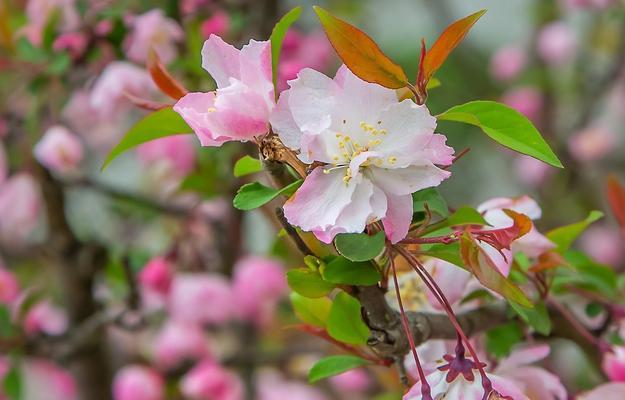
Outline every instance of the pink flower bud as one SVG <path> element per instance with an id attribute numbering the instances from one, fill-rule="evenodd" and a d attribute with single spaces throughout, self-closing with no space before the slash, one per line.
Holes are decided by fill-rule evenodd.
<path id="1" fill-rule="evenodd" d="M 539 34 L 538 38 L 537 49 L 539 54 L 544 61 L 553 66 L 560 66 L 570 61 L 575 54 L 577 46 L 577 41 L 573 31 L 563 22 L 558 21 L 549 24 L 544 27 Z"/>
<path id="2" fill-rule="evenodd" d="M 171 316 L 177 320 L 201 324 L 220 324 L 232 319 L 235 310 L 234 308 L 232 290 L 227 280 L 222 276 L 215 274 L 190 273 L 177 275 L 174 279 L 169 300 L 169 309 Z"/>
<path id="3" fill-rule="evenodd" d="M 138 147 L 138 155 L 140 160 L 146 165 L 157 164 L 163 165 L 177 174 L 183 176 L 191 172 L 195 168 L 196 151 L 193 142 L 193 138 L 188 135 L 175 135 L 153 140 L 143 144 Z"/>
<path id="4" fill-rule="evenodd" d="M 58 36 L 53 43 L 53 49 L 57 51 L 67 51 L 74 59 L 78 58 L 83 54 L 86 49 L 88 39 L 83 33 L 79 32 L 70 32 Z"/>
<path id="5" fill-rule="evenodd" d="M 502 97 L 501 101 L 507 105 L 515 109 L 526 116 L 526 117 L 535 122 L 537 121 L 540 115 L 540 111 L 543 106 L 543 97 L 540 91 L 534 87 L 526 86 L 509 89 Z"/>
<path id="6" fill-rule="evenodd" d="M 13 302 L 18 297 L 20 288 L 19 289 L 19 284 L 13 273 L 3 267 L 1 260 L 0 262 L 0 304 L 8 304 Z"/>
<path id="7" fill-rule="evenodd" d="M 40 141 L 35 145 L 34 154 L 38 161 L 47 168 L 55 172 L 64 173 L 75 171 L 83 158 L 83 147 L 78 137 L 62 126 L 51 126 L 44 134 Z"/>
<path id="8" fill-rule="evenodd" d="M 113 394 L 114 400 L 161 400 L 165 398 L 165 387 L 163 378 L 154 370 L 148 367 L 137 365 L 129 365 L 118 371 L 114 378 L 113 385 Z"/>
<path id="9" fill-rule="evenodd" d="M 236 265 L 233 281 L 233 288 L 236 305 L 236 310 L 242 318 L 252 321 L 259 325 L 264 325 L 272 319 L 278 300 L 285 294 L 287 287 L 284 270 L 283 266 L 277 262 L 260 257 L 249 257 L 241 259 Z"/>
<path id="10" fill-rule="evenodd" d="M 177 54 L 176 42 L 180 42 L 184 38 L 184 33 L 182 29 L 175 20 L 166 17 L 163 11 L 159 9 L 153 9 L 143 14 L 133 18 L 131 24 L 133 28 L 126 44 L 126 52 L 129 59 L 142 64 L 147 61 L 150 49 L 154 49 L 164 63 L 168 63 L 174 60 Z"/>
<path id="11" fill-rule="evenodd" d="M 613 346 L 613 353 L 605 353 L 603 359 L 602 366 L 604 371 L 610 380 L 613 381 L 625 382 L 625 347 L 621 346 Z"/>
<path id="12" fill-rule="evenodd" d="M 41 214 L 41 194 L 36 182 L 28 173 L 20 173 L 13 176 L 0 186 L 0 239 L 12 244 L 19 245 L 23 242 L 29 239 L 39 222 Z"/>
<path id="13" fill-rule="evenodd" d="M 614 229 L 605 225 L 593 225 L 586 230 L 582 235 L 580 239 L 580 248 L 598 262 L 613 266 L 617 266 L 621 264 L 625 257 L 625 248 L 622 236 L 618 229 Z"/>
<path id="14" fill-rule="evenodd" d="M 568 145 L 571 155 L 579 161 L 588 162 L 598 160 L 610 153 L 615 148 L 618 138 L 614 132 L 601 126 L 596 126 L 585 129 L 574 134 L 569 140 Z"/>
<path id="15" fill-rule="evenodd" d="M 76 383 L 73 376 L 67 371 L 47 360 L 41 359 L 31 359 L 22 363 L 22 389 L 21 398 L 26 399 L 65 400 L 73 400 L 77 399 L 77 390 Z"/>
<path id="16" fill-rule="evenodd" d="M 184 376 L 181 381 L 181 391 L 184 396 L 190 400 L 242 400 L 244 391 L 242 382 L 238 376 L 215 363 L 211 361 L 204 361 L 199 363 Z"/>
<path id="17" fill-rule="evenodd" d="M 148 289 L 163 295 L 166 295 L 169 291 L 172 280 L 173 267 L 167 259 L 163 257 L 155 257 L 146 264 L 138 275 L 138 280 L 140 285 Z"/>
<path id="18" fill-rule="evenodd" d="M 229 14 L 224 11 L 219 10 L 201 24 L 200 30 L 203 37 L 208 38 L 212 34 L 223 36 L 229 32 L 231 23 Z"/>
<path id="19" fill-rule="evenodd" d="M 371 378 L 364 369 L 354 369 L 335 376 L 330 379 L 330 382 L 338 391 L 346 393 L 361 393 L 366 391 L 371 385 Z"/>
<path id="20" fill-rule="evenodd" d="M 156 364 L 160 367 L 167 369 L 175 368 L 185 361 L 207 357 L 209 354 L 208 344 L 200 327 L 194 324 L 172 321 L 168 321 L 158 334 L 153 343 L 153 351 Z"/>
<path id="21" fill-rule="evenodd" d="M 95 25 L 94 29 L 94 33 L 99 36 L 106 36 L 111 33 L 113 29 L 113 25 L 112 21 L 108 19 L 105 19 L 100 21 Z"/>
<path id="22" fill-rule="evenodd" d="M 527 56 L 524 50 L 519 47 L 513 46 L 509 46 L 498 49 L 491 59 L 490 66 L 491 73 L 494 78 L 500 81 L 509 81 L 515 79 L 521 73 L 527 62 Z"/>
<path id="23" fill-rule="evenodd" d="M 63 333 L 67 330 L 68 324 L 67 316 L 63 310 L 55 306 L 48 301 L 42 301 L 29 309 L 24 318 L 23 327 L 26 333 L 30 335 L 35 335 L 41 333 L 49 335 L 59 335 Z"/>

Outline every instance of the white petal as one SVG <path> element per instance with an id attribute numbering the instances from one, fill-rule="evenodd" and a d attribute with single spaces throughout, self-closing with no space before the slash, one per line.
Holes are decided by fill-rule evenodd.
<path id="1" fill-rule="evenodd" d="M 406 168 L 396 169 L 390 169 L 371 167 L 370 172 L 374 183 L 388 193 L 398 195 L 405 195 L 410 194 L 422 189 L 437 186 L 451 175 L 450 172 L 441 169 L 433 165 L 426 165 L 422 166 L 410 166 Z"/>
<path id="2" fill-rule="evenodd" d="M 301 146 L 301 139 L 302 133 L 293 118 L 289 105 L 290 90 L 287 90 L 282 92 L 269 120 L 273 130 L 280 138 L 284 145 L 294 150 L 299 150 Z"/>
<path id="3" fill-rule="evenodd" d="M 209 38 L 205 42 L 202 49 L 202 66 L 212 77 L 220 88 L 227 87 L 230 83 L 228 79 L 232 77 L 240 80 L 240 73 L 239 50 L 224 41 L 218 36 L 211 34 Z"/>

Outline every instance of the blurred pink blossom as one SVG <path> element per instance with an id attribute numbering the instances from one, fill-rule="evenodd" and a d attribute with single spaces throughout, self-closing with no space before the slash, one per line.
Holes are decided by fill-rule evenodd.
<path id="1" fill-rule="evenodd" d="M 207 38 L 212 34 L 219 36 L 223 36 L 227 34 L 230 30 L 231 22 L 230 17 L 228 13 L 222 10 L 217 10 L 211 17 L 207 19 L 201 24 L 200 28 L 202 37 Z"/>
<path id="2" fill-rule="evenodd" d="M 565 6 L 572 9 L 580 9 L 595 8 L 600 10 L 608 7 L 614 4 L 614 0 L 564 0 Z"/>
<path id="3" fill-rule="evenodd" d="M 297 78 L 297 73 L 304 68 L 310 68 L 322 71 L 328 68 L 329 64 L 332 60 L 332 56 L 333 52 L 330 44 L 323 32 L 315 31 L 308 34 L 304 34 L 295 29 L 289 29 L 285 36 L 280 57 L 280 62 L 278 68 L 278 89 L 281 90 L 287 89 L 287 81 Z"/>
<path id="4" fill-rule="evenodd" d="M 256 379 L 258 395 L 258 400 L 282 400 L 286 399 L 291 400 L 326 400 L 327 398 L 320 390 L 312 386 L 302 382 L 286 380 L 274 373 L 270 372 L 261 372 L 259 377 Z"/>
<path id="5" fill-rule="evenodd" d="M 126 45 L 126 53 L 129 59 L 138 63 L 143 64 L 147 61 L 150 49 L 154 49 L 162 61 L 166 64 L 174 60 L 177 55 L 176 43 L 182 40 L 184 36 L 184 32 L 177 22 L 170 18 L 166 17 L 163 11 L 159 9 L 153 9 L 141 15 L 135 16 L 132 20 L 132 30 L 129 36 Z"/>
<path id="6" fill-rule="evenodd" d="M 7 304 L 11 303 L 18 298 L 19 293 L 20 289 L 19 284 L 13 273 L 5 268 L 0 260 L 0 304 Z"/>
<path id="7" fill-rule="evenodd" d="M 602 365 L 603 370 L 608 377 L 612 381 L 625 382 L 625 347 L 621 346 L 613 346 L 613 352 L 604 353 Z"/>
<path id="8" fill-rule="evenodd" d="M 21 387 L 22 389 L 21 398 L 31 400 L 77 400 L 77 387 L 73 376 L 67 371 L 47 360 L 41 359 L 31 359 L 22 362 L 22 381 Z"/>
<path id="9" fill-rule="evenodd" d="M 47 129 L 43 136 L 35 146 L 34 151 L 35 158 L 44 166 L 53 171 L 61 174 L 71 172 L 75 172 L 83 158 L 83 147 L 78 137 L 63 126 L 56 125 Z"/>
<path id="10" fill-rule="evenodd" d="M 574 57 L 577 46 L 577 42 L 575 34 L 567 24 L 561 21 L 557 21 L 549 24 L 542 28 L 538 37 L 537 50 L 542 59 L 549 64 L 553 66 L 560 66 L 570 61 Z"/>
<path id="11" fill-rule="evenodd" d="M 423 265 L 441 289 L 452 306 L 456 305 L 467 293 L 467 286 L 472 277 L 470 273 L 446 261 L 435 258 L 429 258 L 424 261 Z M 439 311 L 444 311 L 438 300 L 429 290 L 425 290 L 430 306 Z"/>
<path id="12" fill-rule="evenodd" d="M 42 208 L 41 197 L 41 193 L 37 183 L 29 174 L 22 172 L 11 176 L 4 184 L 0 186 L 0 238 L 9 243 L 20 244 L 29 238 L 40 222 Z"/>
<path id="13" fill-rule="evenodd" d="M 57 51 L 67 51 L 74 59 L 78 58 L 83 55 L 86 48 L 88 42 L 88 38 L 84 33 L 80 32 L 68 32 L 60 35 L 54 40 L 53 45 L 53 49 Z"/>
<path id="14" fill-rule="evenodd" d="M 47 300 L 45 300 L 36 304 L 29 309 L 24 318 L 23 327 L 26 333 L 30 335 L 43 334 L 56 336 L 66 332 L 68 325 L 68 319 L 64 310 L 55 306 Z"/>
<path id="15" fill-rule="evenodd" d="M 505 92 L 502 96 L 501 101 L 505 104 L 516 110 L 534 122 L 538 121 L 543 104 L 543 97 L 541 93 L 537 88 L 529 86 L 522 86 L 513 88 Z"/>
<path id="16" fill-rule="evenodd" d="M 188 15 L 193 14 L 197 12 L 204 7 L 208 6 L 212 0 L 181 0 L 180 5 L 181 11 L 183 15 Z"/>
<path id="17" fill-rule="evenodd" d="M 277 302 L 288 291 L 285 277 L 284 268 L 281 264 L 273 260 L 260 257 L 246 257 L 236 263 L 234 273 L 233 284 L 234 300 L 236 304 L 236 312 L 243 318 L 262 326 L 269 322 L 273 316 Z"/>
<path id="18" fill-rule="evenodd" d="M 128 93 L 141 98 L 146 98 L 156 91 L 156 87 L 147 71 L 130 63 L 122 61 L 113 61 L 102 72 L 96 81 L 92 89 L 90 96 L 90 105 L 100 118 L 112 118 L 120 112 L 131 107 L 131 104 L 124 94 Z"/>
<path id="19" fill-rule="evenodd" d="M 113 385 L 113 394 L 114 400 L 161 400 L 165 398 L 165 384 L 163 379 L 158 372 L 151 368 L 139 365 L 130 365 L 124 367 L 117 372 L 114 378 Z"/>
<path id="20" fill-rule="evenodd" d="M 523 48 L 516 46 L 507 46 L 497 50 L 490 61 L 490 70 L 493 77 L 500 81 L 509 81 L 515 79 L 523 70 L 527 62 L 527 55 Z"/>
<path id="21" fill-rule="evenodd" d="M 602 384 L 591 390 L 583 393 L 576 397 L 576 400 L 621 400 L 625 398 L 625 383 L 613 383 L 606 383 Z"/>
<path id="22" fill-rule="evenodd" d="M 514 161 L 514 165 L 517 177 L 523 183 L 530 186 L 537 187 L 541 185 L 554 171 L 554 169 L 545 163 L 532 157 L 523 155 L 519 155 Z"/>
<path id="23" fill-rule="evenodd" d="M 94 33 L 99 36 L 106 36 L 112 32 L 113 28 L 114 28 L 113 23 L 110 19 L 104 19 L 95 24 Z"/>
<path id="24" fill-rule="evenodd" d="M 42 32 L 52 17 L 58 12 L 58 22 L 57 26 L 58 30 L 65 32 L 74 30 L 78 28 L 80 24 L 80 17 L 75 6 L 75 0 L 29 0 L 26 6 L 26 14 L 28 22 L 24 30 L 27 37 L 34 45 L 40 45 Z"/>
<path id="25" fill-rule="evenodd" d="M 231 320 L 235 311 L 235 307 L 232 290 L 228 281 L 222 275 L 199 273 L 186 273 L 176 275 L 173 281 L 169 301 L 169 309 L 171 316 L 177 320 L 201 324 L 219 324 Z"/>
<path id="26" fill-rule="evenodd" d="M 243 384 L 237 375 L 210 360 L 206 360 L 199 363 L 190 370 L 182 379 L 180 385 L 181 391 L 184 396 L 190 400 L 242 400 L 244 396 Z"/>
<path id="27" fill-rule="evenodd" d="M 194 145 L 193 138 L 188 135 L 174 135 L 150 141 L 139 146 L 137 150 L 139 158 L 145 165 L 156 164 L 163 165 L 180 176 L 184 176 L 191 172 L 195 167 L 196 151 Z"/>
<path id="28" fill-rule="evenodd" d="M 614 150 L 616 144 L 618 140 L 618 136 L 613 131 L 601 126 L 592 126 L 576 133 L 570 138 L 568 144 L 569 150 L 572 156 L 579 161 L 588 162 L 599 160 Z"/>
<path id="29" fill-rule="evenodd" d="M 169 261 L 164 257 L 154 257 L 144 266 L 138 276 L 138 281 L 141 286 L 163 295 L 166 295 L 169 291 L 173 277 L 173 267 Z"/>
<path id="30" fill-rule="evenodd" d="M 371 377 L 368 374 L 363 368 L 359 368 L 350 370 L 330 378 L 330 382 L 334 388 L 343 393 L 360 393 L 364 392 L 371 387 L 372 383 Z"/>
<path id="31" fill-rule="evenodd" d="M 617 266 L 623 262 L 625 257 L 625 247 L 621 233 L 618 229 L 603 225 L 593 225 L 586 230 L 582 235 L 580 239 L 580 248 L 594 259 L 600 263 L 613 266 Z"/>
<path id="32" fill-rule="evenodd" d="M 170 320 L 161 328 L 152 345 L 155 362 L 160 368 L 169 369 L 179 366 L 182 362 L 207 357 L 209 354 L 208 344 L 202 330 L 198 325 Z"/>

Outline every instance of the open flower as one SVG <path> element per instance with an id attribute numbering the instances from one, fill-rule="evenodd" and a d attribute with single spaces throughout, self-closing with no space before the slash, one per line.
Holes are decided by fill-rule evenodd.
<path id="1" fill-rule="evenodd" d="M 134 18 L 132 22 L 133 28 L 132 32 L 127 43 L 127 55 L 129 59 L 138 63 L 145 63 L 148 58 L 150 48 L 154 49 L 164 63 L 168 63 L 174 60 L 177 55 L 176 42 L 180 42 L 184 37 L 184 33 L 182 29 L 175 20 L 166 17 L 163 11 L 159 9 L 154 9 Z"/>
<path id="2" fill-rule="evenodd" d="M 361 80 L 343 66 L 333 80 L 311 69 L 303 69 L 296 79 L 289 82 L 290 88 L 281 94 L 276 110 L 271 118 L 272 127 L 286 146 L 300 152 L 300 158 L 306 163 L 319 162 L 327 165 L 315 168 L 297 192 L 284 206 L 285 215 L 290 223 L 313 233 L 325 243 L 330 243 L 337 233 L 362 232 L 368 223 L 381 220 L 387 235 L 393 243 L 406 237 L 413 211 L 411 192 L 438 185 L 451 174 L 435 165 L 449 165 L 452 161 L 453 149 L 445 145 L 445 136 L 433 133 L 437 123 L 425 106 L 420 106 L 409 100 L 399 102 L 395 91 Z"/>
<path id="3" fill-rule="evenodd" d="M 198 92 L 188 93 L 175 104 L 174 110 L 180 114 L 194 131 L 203 146 L 219 146 L 225 142 L 233 140 L 245 141 L 267 132 L 269 128 L 268 120 L 270 113 L 274 107 L 274 94 L 271 67 L 271 46 L 269 41 L 258 41 L 252 40 L 240 50 L 226 43 L 218 36 L 212 34 L 204 44 L 202 51 L 202 65 L 215 80 L 218 89 L 214 92 L 202 93 Z"/>

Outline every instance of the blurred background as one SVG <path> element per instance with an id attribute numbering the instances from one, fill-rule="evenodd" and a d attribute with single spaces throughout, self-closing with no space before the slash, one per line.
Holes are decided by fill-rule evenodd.
<path id="1" fill-rule="evenodd" d="M 304 381 L 313 361 L 335 349 L 300 331 L 288 301 L 284 270 L 302 264 L 270 207 L 244 213 L 231 207 L 232 194 L 250 177 L 234 178 L 231 165 L 244 154 L 255 156 L 254 147 L 231 142 L 220 148 L 200 148 L 194 135 L 181 135 L 148 143 L 121 156 L 102 172 L 100 167 L 111 149 L 150 106 L 172 102 L 157 90 L 145 68 L 152 47 L 171 73 L 192 91 L 212 90 L 215 83 L 201 67 L 200 48 L 211 33 L 239 47 L 253 39 L 267 40 L 276 21 L 293 6 L 303 5 L 303 15 L 286 36 L 279 68 L 279 86 L 283 89 L 302 67 L 312 67 L 332 76 L 340 64 L 310 7 L 317 4 L 364 30 L 415 79 L 421 37 L 430 45 L 449 23 L 483 8 L 489 10 L 436 76 L 442 84 L 431 91 L 427 104 L 433 115 L 470 100 L 498 100 L 531 118 L 566 166 L 563 171 L 502 148 L 468 125 L 441 122 L 438 129 L 458 152 L 469 149 L 440 189 L 450 206 L 476 205 L 492 197 L 530 195 L 542 206 L 543 215 L 536 225 L 545 230 L 584 218 L 590 209 L 604 210 L 606 217 L 583 235 L 576 245 L 598 261 L 621 271 L 625 258 L 623 239 L 606 203 L 605 184 L 609 173 L 625 179 L 625 4 L 619 0 L 436 0 L 351 1 L 211 0 L 115 1 L 99 0 L 0 0 L 0 353 L 1 398 L 35 400 L 76 399 L 157 399 L 260 400 L 399 399 L 403 390 L 394 370 L 379 368 L 356 370 L 315 386 Z M 574 391 L 596 384 L 600 373 L 570 366 L 565 384 Z"/>

